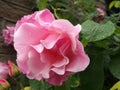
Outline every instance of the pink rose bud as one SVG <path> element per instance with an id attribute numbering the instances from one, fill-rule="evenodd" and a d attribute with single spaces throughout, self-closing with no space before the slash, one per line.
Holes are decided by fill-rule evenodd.
<path id="1" fill-rule="evenodd" d="M 81 29 L 81 25 L 79 24 L 75 25 L 75 26 L 71 24 L 68 20 L 62 19 L 55 19 L 52 13 L 47 9 L 44 10 L 33 13 L 34 14 L 24 16 L 21 20 L 18 21 L 15 27 L 14 40 L 14 47 L 17 53 L 17 63 L 20 69 L 23 73 L 27 75 L 28 78 L 33 79 L 39 80 L 44 79 L 49 83 L 55 85 L 61 85 L 66 81 L 68 76 L 77 72 L 84 71 L 89 64 L 89 58 L 85 52 L 82 43 L 78 40 L 80 31 Z"/>
<path id="2" fill-rule="evenodd" d="M 3 29 L 3 33 L 4 41 L 6 45 L 13 44 L 13 39 L 14 31 L 14 27 L 8 27 L 5 29 Z"/>
<path id="3" fill-rule="evenodd" d="M 0 90 L 9 90 L 10 85 L 5 79 L 1 79 L 0 77 Z"/>
<path id="4" fill-rule="evenodd" d="M 18 67 L 12 62 L 9 60 L 8 61 L 9 73 L 10 76 L 16 76 L 16 75 L 20 73 L 18 72 L 20 72 Z"/>
<path id="5" fill-rule="evenodd" d="M 5 64 L 1 62 L 0 63 L 0 78 L 2 78 L 7 79 L 8 77 L 8 66 Z"/>

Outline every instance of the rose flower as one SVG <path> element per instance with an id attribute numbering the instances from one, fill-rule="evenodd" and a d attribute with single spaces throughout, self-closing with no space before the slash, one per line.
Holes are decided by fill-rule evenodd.
<path id="1" fill-rule="evenodd" d="M 39 80 L 44 79 L 49 83 L 55 85 L 62 85 L 64 81 L 66 81 L 68 76 L 77 72 L 79 72 L 85 70 L 89 63 L 89 58 L 86 54 L 84 50 L 83 46 L 79 40 L 78 40 L 80 29 L 81 31 L 81 25 L 77 24 L 79 25 L 73 26 L 68 20 L 62 19 L 55 19 L 52 13 L 47 9 L 44 10 L 33 13 L 34 14 L 24 16 L 21 20 L 18 21 L 15 28 L 14 39 L 14 45 L 15 49 L 17 52 L 17 63 L 20 69 L 23 73 L 27 75 L 28 78 L 33 79 Z"/>

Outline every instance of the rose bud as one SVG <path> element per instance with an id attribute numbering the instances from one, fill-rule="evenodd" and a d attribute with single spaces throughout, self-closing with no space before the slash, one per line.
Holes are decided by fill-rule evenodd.
<path id="1" fill-rule="evenodd" d="M 4 79 L 0 78 L 0 90 L 9 90 L 10 84 Z"/>
<path id="2" fill-rule="evenodd" d="M 18 72 L 20 72 L 18 67 L 12 62 L 9 60 L 8 61 L 9 73 L 10 76 L 16 76 L 16 75 L 20 73 Z"/>

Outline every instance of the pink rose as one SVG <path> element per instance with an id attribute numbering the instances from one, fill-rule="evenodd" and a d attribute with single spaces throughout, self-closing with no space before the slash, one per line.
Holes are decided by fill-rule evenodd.
<path id="1" fill-rule="evenodd" d="M 14 31 L 14 27 L 8 27 L 5 29 L 3 29 L 3 33 L 4 41 L 6 45 L 13 44 L 13 39 Z"/>
<path id="2" fill-rule="evenodd" d="M 8 75 L 8 66 L 5 64 L 0 62 L 0 78 L 2 78 L 7 79 Z"/>
<path id="3" fill-rule="evenodd" d="M 36 12 L 31 15 L 24 16 L 21 20 L 17 22 L 15 29 L 14 40 L 14 46 L 17 52 L 17 63 L 22 72 L 27 75 L 28 78 L 33 79 L 39 80 L 44 79 L 49 83 L 55 85 L 62 85 L 63 82 L 66 81 L 68 76 L 74 73 L 79 72 L 85 70 L 89 63 L 89 58 L 85 53 L 83 46 L 79 40 L 78 41 L 78 36 L 81 29 L 81 25 L 77 24 L 79 25 L 73 26 L 68 20 L 60 19 L 56 20 L 52 14 L 48 9 L 47 9 L 40 11 Z"/>

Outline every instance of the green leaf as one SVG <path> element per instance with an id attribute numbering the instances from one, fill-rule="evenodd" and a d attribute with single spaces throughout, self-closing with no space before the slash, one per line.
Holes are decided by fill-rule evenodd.
<path id="1" fill-rule="evenodd" d="M 29 80 L 31 89 L 34 90 L 40 90 L 41 86 L 40 81 L 33 80 Z"/>
<path id="2" fill-rule="evenodd" d="M 109 63 L 109 67 L 110 71 L 116 78 L 120 79 L 120 52 L 119 50 L 118 54 L 115 55 L 111 57 L 111 61 Z"/>
<path id="3" fill-rule="evenodd" d="M 73 88 L 75 88 L 79 86 L 80 86 L 80 75 L 79 77 L 77 73 L 76 75 L 69 76 L 67 83 L 69 83 L 69 86 Z"/>
<path id="4" fill-rule="evenodd" d="M 98 54 L 99 55 L 91 55 L 90 58 L 90 62 L 91 60 L 89 67 L 84 71 L 80 73 L 80 81 L 81 87 L 82 89 L 80 90 L 102 90 L 104 81 L 104 67 L 102 55 Z"/>
<path id="5" fill-rule="evenodd" d="M 109 6 L 110 10 L 114 5 L 114 7 L 119 8 L 120 6 L 120 1 L 112 1 Z"/>
<path id="6" fill-rule="evenodd" d="M 83 46 L 86 47 L 88 43 L 89 42 L 85 39 L 87 38 L 83 38 L 81 42 L 82 42 Z"/>
<path id="7" fill-rule="evenodd" d="M 61 85 L 63 86 L 56 86 L 55 85 L 54 90 L 70 90 L 70 89 L 69 85 L 65 84 Z"/>
<path id="8" fill-rule="evenodd" d="M 98 41 L 106 38 L 110 36 L 114 33 L 115 29 L 115 28 L 114 24 L 110 21 L 107 22 L 103 24 L 99 24 L 90 20 L 85 21 L 82 25 L 82 29 L 81 33 L 82 33 L 84 38 L 86 38 L 89 42 Z"/>
<path id="9" fill-rule="evenodd" d="M 98 41 L 94 43 L 99 47 L 106 49 L 109 48 L 108 44 L 109 46 L 109 41 L 107 40 L 100 40 L 102 41 Z M 104 44 L 103 45 L 103 43 L 104 43 Z"/>
<path id="10" fill-rule="evenodd" d="M 116 1 L 112 1 L 109 6 L 110 9 L 115 5 Z"/>
<path id="11" fill-rule="evenodd" d="M 34 90 L 48 90 L 46 88 L 48 87 L 46 86 L 44 81 L 42 80 L 39 81 L 35 80 L 29 80 L 31 89 Z"/>
<path id="12" fill-rule="evenodd" d="M 120 36 L 120 27 L 118 26 L 116 26 L 115 34 L 118 36 Z"/>
<path id="13" fill-rule="evenodd" d="M 116 1 L 115 6 L 117 8 L 119 8 L 120 6 L 120 1 Z"/>
<path id="14" fill-rule="evenodd" d="M 115 84 L 110 90 L 120 90 L 120 81 L 119 81 L 116 83 Z"/>
<path id="15" fill-rule="evenodd" d="M 38 9 L 41 10 L 46 8 L 47 0 L 37 0 Z"/>

